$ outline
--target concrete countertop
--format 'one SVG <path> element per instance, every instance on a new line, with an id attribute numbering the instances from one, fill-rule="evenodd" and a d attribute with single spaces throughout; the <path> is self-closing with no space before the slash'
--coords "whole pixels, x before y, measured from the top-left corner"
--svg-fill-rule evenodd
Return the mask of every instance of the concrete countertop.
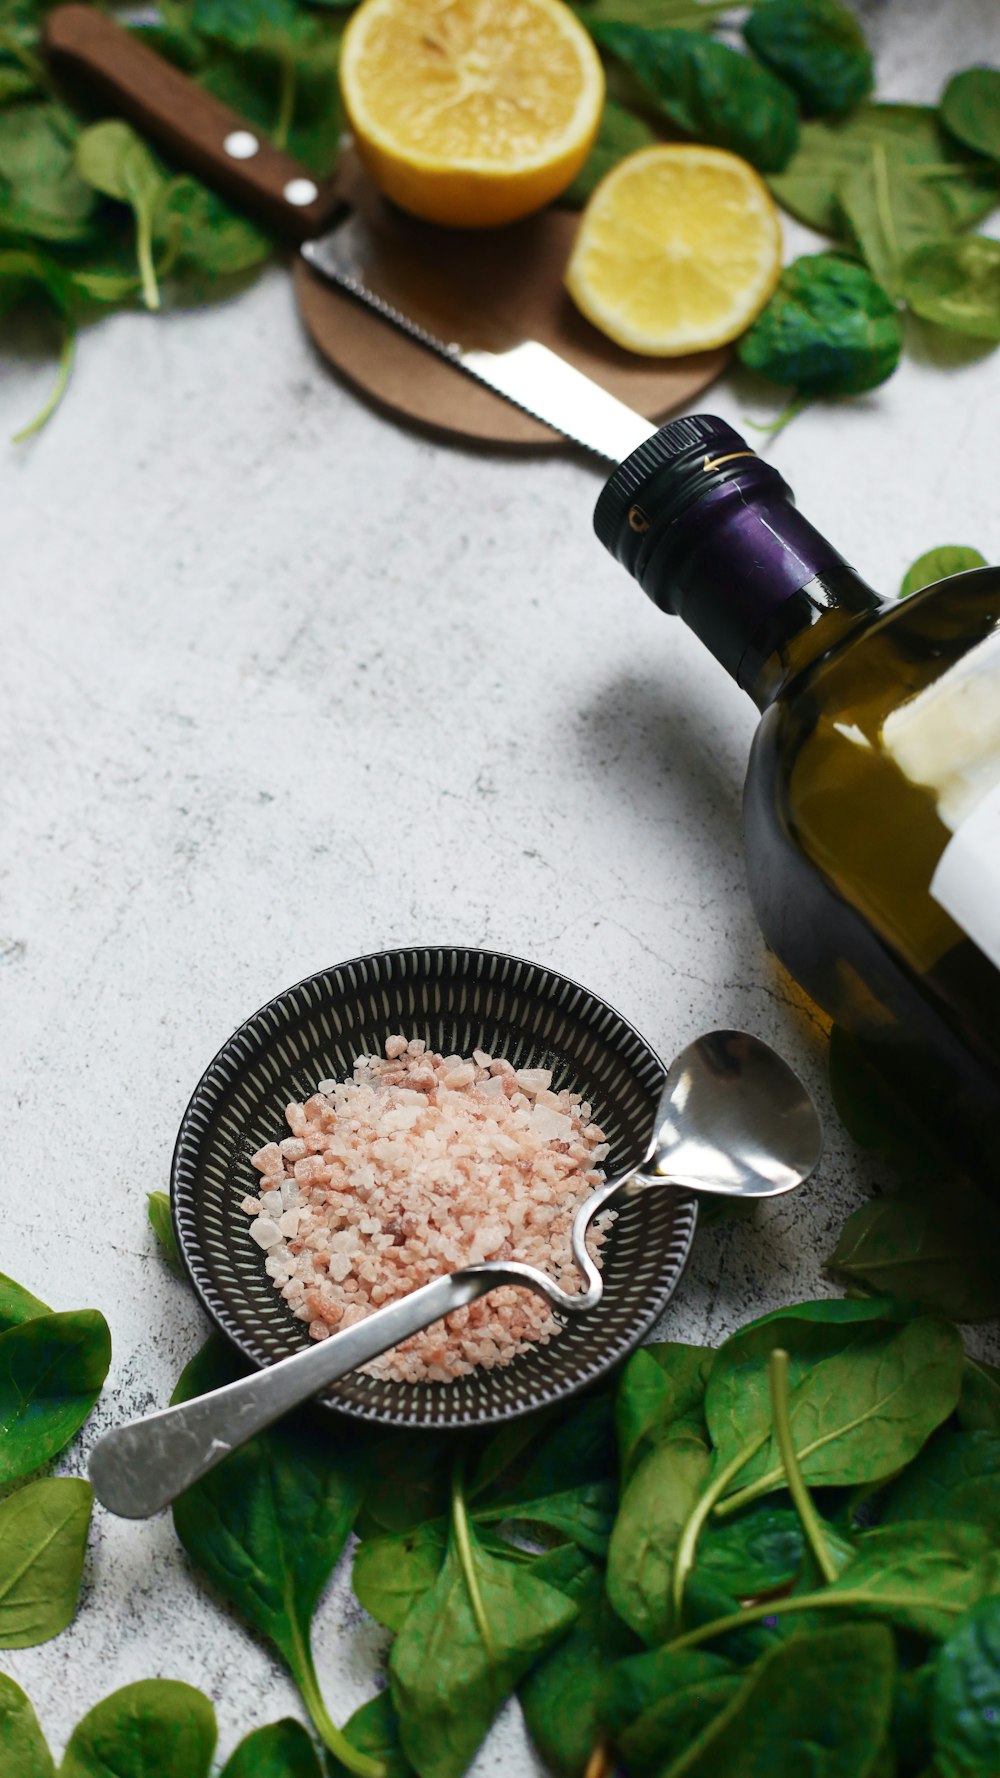
<path id="1" fill-rule="evenodd" d="M 235 300 L 195 313 L 115 316 L 83 335 L 71 390 L 55 419 L 37 440 L 0 449 L 4 498 L 0 1043 L 5 1162 L 1 1267 L 57 1308 L 100 1305 L 111 1323 L 115 1356 L 104 1398 L 67 1465 L 73 1471 L 101 1428 L 162 1402 L 208 1328 L 192 1296 L 159 1262 L 145 1218 L 145 1193 L 165 1186 L 177 1121 L 205 1064 L 232 1029 L 275 992 L 320 966 L 389 944 L 451 941 L 514 950 L 574 975 L 619 1007 L 665 1056 L 709 1026 L 745 1026 L 777 1045 L 802 1072 L 825 1110 L 828 1144 L 821 1177 L 799 1197 L 704 1232 L 660 1334 L 715 1343 L 754 1312 L 830 1290 L 819 1270 L 843 1220 L 880 1180 L 836 1124 L 824 1080 L 824 1024 L 766 954 L 744 892 L 739 791 L 756 712 L 681 624 L 660 616 L 591 536 L 600 471 L 571 452 L 517 456 L 456 448 L 398 428 L 335 380 L 304 338 L 286 270 L 277 265 Z M 965 542 L 1000 561 L 996 476 L 1000 356 L 959 341 L 946 348 L 914 325 L 906 359 L 890 384 L 859 400 L 814 406 L 768 447 L 808 515 L 878 588 L 894 592 L 910 560 L 938 542 Z M 130 1525 L 96 1511 L 80 1616 L 57 1641 L 0 1661 L 28 1692 L 57 1753 L 77 1718 L 116 1686 L 151 1674 L 189 1679 L 215 1698 L 223 1754 L 250 1728 L 299 1708 L 279 1665 L 197 1588 L 166 1518 Z M 890 0 L 862 8 L 878 53 L 880 97 L 933 101 L 953 68 L 1000 58 L 997 0 Z M 356 1607 L 343 1566 L 317 1619 L 317 1662 L 332 1711 L 342 1721 L 372 1690 L 386 1635 Z M 7 437 L 44 399 L 52 364 L 26 351 L 4 366 L 0 428 Z M 472 1770 L 512 1778 L 536 1769 L 515 1708 L 495 1728 Z M 702 404 L 732 421 L 769 417 L 764 386 L 731 372 Z M 787 258 L 814 239 L 786 223 Z M 997 1340 L 980 1328 L 973 1346 L 996 1359 Z"/>

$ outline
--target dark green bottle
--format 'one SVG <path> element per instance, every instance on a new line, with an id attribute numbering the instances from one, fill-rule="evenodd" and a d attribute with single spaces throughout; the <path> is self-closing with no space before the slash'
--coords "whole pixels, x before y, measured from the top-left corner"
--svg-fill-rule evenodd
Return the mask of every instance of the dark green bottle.
<path id="1" fill-rule="evenodd" d="M 941 1133 L 977 1175 L 1000 1184 L 1000 569 L 978 569 L 937 583 L 902 601 L 881 599 L 798 512 L 784 479 L 723 421 L 701 416 L 671 422 L 633 453 L 610 478 L 594 511 L 597 534 L 661 609 L 682 616 L 753 699 L 761 713 L 747 772 L 744 807 L 749 888 L 761 928 L 774 952 L 826 1012 L 859 1040 L 921 1119 Z"/>

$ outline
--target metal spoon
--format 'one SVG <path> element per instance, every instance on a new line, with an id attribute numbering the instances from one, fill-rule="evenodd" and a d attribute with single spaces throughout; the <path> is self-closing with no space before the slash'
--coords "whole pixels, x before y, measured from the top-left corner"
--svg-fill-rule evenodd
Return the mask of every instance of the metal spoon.
<path id="1" fill-rule="evenodd" d="M 641 1164 L 600 1186 L 576 1213 L 571 1248 L 588 1287 L 570 1296 L 534 1267 L 515 1262 L 489 1261 L 435 1279 L 342 1332 L 214 1392 L 108 1432 L 90 1456 L 89 1475 L 98 1499 L 119 1517 L 140 1518 L 154 1514 L 251 1437 L 352 1370 L 500 1285 L 517 1284 L 541 1293 L 559 1313 L 571 1316 L 591 1311 L 600 1300 L 604 1281 L 585 1247 L 586 1232 L 596 1214 L 618 1195 L 664 1186 L 727 1197 L 767 1197 L 790 1191 L 804 1182 L 818 1165 L 823 1140 L 818 1116 L 807 1091 L 786 1063 L 765 1043 L 745 1033 L 717 1031 L 690 1043 L 670 1066 L 658 1104 L 650 1144 Z"/>

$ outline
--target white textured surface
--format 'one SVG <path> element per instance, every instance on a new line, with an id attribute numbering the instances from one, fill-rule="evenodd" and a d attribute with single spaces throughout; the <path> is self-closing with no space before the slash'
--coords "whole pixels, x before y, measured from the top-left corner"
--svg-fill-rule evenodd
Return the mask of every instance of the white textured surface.
<path id="1" fill-rule="evenodd" d="M 4 1155 L 1 1266 L 59 1308 L 98 1304 L 110 1319 L 116 1353 L 105 1399 L 85 1434 L 163 1401 L 206 1328 L 192 1298 L 159 1264 L 145 1221 L 145 1192 L 164 1186 L 177 1120 L 204 1065 L 233 1027 L 274 992 L 319 966 L 392 943 L 456 940 L 525 953 L 579 978 L 621 1008 L 666 1056 L 702 1028 L 743 1024 L 778 1045 L 801 1070 L 828 1111 L 815 1018 L 767 957 L 744 894 L 739 831 L 740 781 L 755 711 L 689 634 L 656 612 L 593 540 L 589 520 L 600 477 L 582 458 L 462 452 L 404 432 L 356 401 L 313 356 L 295 315 L 288 275 L 276 268 L 236 301 L 196 314 L 116 317 L 84 336 L 72 390 L 53 424 L 27 447 L 4 447 L 0 1082 Z M 876 585 L 892 590 L 915 555 L 940 541 L 965 541 L 1000 560 L 996 483 L 1000 358 L 957 344 L 944 368 L 919 331 L 891 384 L 864 399 L 809 411 L 770 447 L 807 513 Z M 225 1753 L 248 1728 L 297 1708 L 294 1691 L 270 1656 L 202 1596 L 187 1572 L 168 1519 L 132 1526 L 97 1512 L 80 1617 L 58 1641 L 2 1661 L 30 1693 L 56 1750 L 82 1712 L 117 1685 L 153 1674 L 189 1679 L 215 1697 Z M 845 1215 L 865 1198 L 867 1170 L 829 1116 L 827 1161 L 814 1187 L 747 1224 L 705 1230 L 663 1332 L 713 1343 L 752 1312 L 825 1289 L 818 1267 Z M 880 51 L 880 91 L 891 98 L 934 99 L 951 68 L 1000 56 L 997 0 L 901 1 L 866 8 Z M 333 1713 L 342 1719 L 371 1691 L 383 1636 L 354 1606 L 342 1572 L 317 1620 L 318 1663 Z M 0 430 L 6 437 L 41 401 L 51 366 L 26 359 L 4 369 Z M 479 1778 L 534 1770 L 516 1713 L 508 1710 L 476 1762 Z M 738 424 L 761 392 L 734 374 L 705 404 Z M 808 242 L 789 227 L 788 257 Z"/>

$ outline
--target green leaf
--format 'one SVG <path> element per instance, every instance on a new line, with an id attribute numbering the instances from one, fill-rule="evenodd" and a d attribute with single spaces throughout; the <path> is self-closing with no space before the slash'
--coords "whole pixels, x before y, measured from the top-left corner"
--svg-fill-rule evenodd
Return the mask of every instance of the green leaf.
<path id="1" fill-rule="evenodd" d="M 996 161 L 1000 161 L 1000 69 L 987 66 L 976 66 L 955 74 L 947 84 L 940 103 L 940 115 L 948 130 L 966 146 Z"/>
<path id="2" fill-rule="evenodd" d="M 392 1698 L 398 1715 L 402 1747 L 422 1778 L 461 1778 L 499 1708 L 534 1661 L 549 1650 L 576 1618 L 576 1608 L 566 1597 L 522 1567 L 487 1555 L 473 1536 L 472 1550 L 475 1578 L 490 1637 L 486 1646 L 454 1539 L 450 1541 L 443 1569 L 434 1585 L 412 1609 L 393 1647 L 389 1667 Z"/>
<path id="3" fill-rule="evenodd" d="M 390 1695 L 387 1689 L 360 1706 L 347 1721 L 342 1731 L 345 1741 L 353 1748 L 380 1764 L 387 1778 L 411 1778 L 413 1769 L 406 1759 L 399 1742 L 398 1723 Z M 332 1754 L 327 1757 L 327 1778 L 348 1778 L 348 1768 Z"/>
<path id="4" fill-rule="evenodd" d="M 880 1499 L 880 1519 L 884 1524 L 940 1519 L 977 1525 L 988 1531 L 996 1528 L 1000 1519 L 1000 1434 L 988 1431 L 969 1432 L 945 1430 L 938 1433 Z"/>
<path id="5" fill-rule="evenodd" d="M 154 310 L 161 305 L 153 259 L 153 237 L 157 211 L 167 189 L 167 182 L 157 162 L 144 142 L 127 123 L 116 118 L 95 123 L 82 132 L 76 143 L 76 166 L 81 178 L 97 192 L 130 206 L 135 216 L 137 256 L 146 306 Z"/>
<path id="6" fill-rule="evenodd" d="M 926 106 L 876 103 L 863 105 L 842 123 L 807 123 L 802 126 L 798 149 L 784 170 L 767 181 L 776 199 L 797 218 L 822 233 L 839 238 L 845 233 L 838 192 L 846 176 L 871 164 L 873 146 L 880 143 L 888 149 L 893 176 L 930 181 L 945 203 L 951 230 L 963 229 L 978 221 L 996 205 L 1000 193 L 994 168 L 956 145 L 941 126 L 936 110 Z"/>
<path id="7" fill-rule="evenodd" d="M 735 1479 L 730 1504 L 784 1487 L 785 1476 L 772 1426 L 767 1364 L 771 1350 L 780 1345 L 790 1353 L 789 1402 L 791 1428 L 803 1475 L 811 1485 L 853 1485 L 885 1479 L 912 1459 L 929 1436 L 956 1407 L 964 1352 L 957 1329 L 943 1321 L 922 1317 L 900 1323 L 873 1321 L 822 1323 L 802 1314 L 801 1308 L 741 1330 L 721 1346 L 706 1394 L 706 1417 L 715 1448 L 716 1474 L 746 1449 L 749 1457 Z"/>
<path id="8" fill-rule="evenodd" d="M 814 396 L 857 394 L 879 385 L 895 371 L 902 349 L 902 330 L 893 303 L 867 269 L 827 254 L 800 257 L 784 269 L 772 299 L 737 345 L 742 364 L 769 378 Z"/>
<path id="9" fill-rule="evenodd" d="M 619 1744 L 625 1732 L 665 1699 L 688 1697 L 707 1685 L 734 1677 L 741 1683 L 741 1676 L 735 1674 L 732 1664 L 721 1655 L 701 1650 L 675 1653 L 669 1650 L 659 1649 L 635 1655 L 620 1661 L 612 1668 L 599 1688 L 596 1709 L 599 1724 L 614 1743 Z"/>
<path id="10" fill-rule="evenodd" d="M 378 1622 L 395 1632 L 401 1630 L 411 1609 L 435 1584 L 444 1561 L 447 1539 L 446 1523 L 440 1519 L 400 1533 L 368 1539 L 356 1546 L 352 1571 L 352 1588 L 360 1604 Z"/>
<path id="11" fill-rule="evenodd" d="M 615 1423 L 621 1467 L 621 1481 L 624 1486 L 648 1451 L 674 1428 L 678 1421 L 691 1419 L 693 1431 L 698 1429 L 706 1385 L 716 1355 L 712 1349 L 670 1341 L 639 1348 L 630 1358 L 621 1373 L 615 1400 Z"/>
<path id="12" fill-rule="evenodd" d="M 31 102 L 0 112 L 0 232 L 48 242 L 73 242 L 85 239 L 91 232 L 95 206 L 94 195 L 76 171 L 73 142 L 76 126 L 60 106 Z"/>
<path id="13" fill-rule="evenodd" d="M 1000 341 L 1000 241 L 979 234 L 920 245 L 907 255 L 900 273 L 900 292 L 911 309 L 923 319 L 970 337 Z"/>
<path id="14" fill-rule="evenodd" d="M 932 1684 L 931 1707 L 931 1732 L 936 1763 L 943 1778 L 994 1778 L 1000 1768 L 1000 1595 L 981 1600 L 962 1618 L 941 1647 Z"/>
<path id="15" fill-rule="evenodd" d="M 85 1480 L 45 1478 L 26 1485 L 0 1504 L 0 1648 L 24 1648 L 46 1642 L 68 1626 L 76 1612 L 93 1503 L 93 1491 Z"/>
<path id="16" fill-rule="evenodd" d="M 288 1665 L 323 1742 L 355 1772 L 377 1778 L 376 1770 L 355 1754 L 354 1763 L 327 1711 L 316 1678 L 310 1642 L 311 1624 L 318 1602 L 347 1541 L 361 1497 L 356 1462 L 338 1453 L 331 1434 L 306 1415 L 291 1416 L 235 1452 L 174 1502 L 173 1517 L 178 1537 L 196 1567 L 252 1629 L 274 1644 Z M 213 1338 L 184 1370 L 172 1400 L 188 1400 L 231 1379 L 236 1368 L 230 1350 Z"/>
<path id="17" fill-rule="evenodd" d="M 583 0 L 574 8 L 580 21 L 589 28 L 605 24 L 631 25 L 649 29 L 670 27 L 687 30 L 713 30 L 718 15 L 733 11 L 731 0 Z"/>
<path id="18" fill-rule="evenodd" d="M 893 1703 L 891 1739 L 898 1756 L 899 1767 L 904 1772 L 918 1772 L 927 1764 L 931 1754 L 930 1731 L 930 1706 L 934 1669 L 934 1662 L 926 1662 L 920 1666 L 897 1674 Z"/>
<path id="19" fill-rule="evenodd" d="M 561 194 L 560 203 L 573 208 L 583 208 L 600 181 L 626 156 L 649 146 L 659 139 L 645 119 L 610 98 L 605 104 L 597 137 L 586 161 L 570 186 Z"/>
<path id="20" fill-rule="evenodd" d="M 253 224 L 233 211 L 221 200 L 194 179 L 183 177 L 171 182 L 156 216 L 157 235 L 168 242 L 173 258 L 172 268 L 179 274 L 195 272 L 204 273 L 209 279 L 236 276 L 257 267 L 271 256 L 274 247 L 271 239 Z"/>
<path id="21" fill-rule="evenodd" d="M 838 0 L 757 0 L 744 26 L 744 37 L 756 56 L 795 91 L 806 111 L 818 115 L 846 113 L 866 99 L 874 86 L 874 64 L 861 27 L 851 11 Z"/>
<path id="22" fill-rule="evenodd" d="M 517 1525 L 547 1526 L 593 1555 L 600 1557 L 606 1554 L 617 1505 L 617 1487 L 609 1482 L 595 1482 L 533 1500 L 510 1502 L 503 1505 L 475 1509 L 472 1515 L 477 1524 L 484 1525 L 501 1521 Z"/>
<path id="23" fill-rule="evenodd" d="M 59 1778 L 207 1778 L 217 1737 L 215 1714 L 210 1701 L 200 1691 L 179 1681 L 153 1679 L 135 1683 L 118 1690 L 94 1707 L 73 1730 L 59 1770 Z"/>
<path id="24" fill-rule="evenodd" d="M 186 1275 L 177 1245 L 172 1222 L 169 1197 L 162 1190 L 147 1194 L 147 1210 L 149 1222 L 158 1243 L 163 1260 L 175 1275 L 182 1278 Z"/>
<path id="25" fill-rule="evenodd" d="M 873 142 L 864 161 L 845 175 L 837 188 L 837 198 L 846 219 L 848 235 L 885 291 L 896 299 L 903 293 L 903 262 L 918 249 L 936 241 L 950 229 L 950 214 L 947 198 L 936 182 L 913 169 L 904 151 L 887 139 Z"/>
<path id="26" fill-rule="evenodd" d="M 843 1283 L 895 1294 L 929 1310 L 962 1321 L 980 1321 L 1000 1314 L 1000 1278 L 995 1261 L 996 1244 L 1000 1238 L 1000 1217 L 974 1185 L 959 1178 L 951 1178 L 945 1195 L 938 1184 L 912 1187 L 866 1202 L 848 1218 L 824 1270 Z"/>
<path id="27" fill-rule="evenodd" d="M 0 1672 L 0 1778 L 55 1778 L 54 1762 L 38 1724 L 34 1710 L 27 1697 L 11 1678 Z"/>
<path id="28" fill-rule="evenodd" d="M 110 1332 L 103 1317 L 96 1309 L 38 1316 L 0 1334 L 0 1486 L 20 1479 L 57 1455 L 71 1440 L 90 1413 L 100 1393 L 111 1360 Z"/>
<path id="29" fill-rule="evenodd" d="M 657 1445 L 640 1463 L 624 1493 L 609 1547 L 607 1583 L 609 1600 L 620 1617 L 648 1644 L 664 1640 L 672 1628 L 671 1579 L 675 1555 L 680 1535 L 706 1485 L 711 1467 L 711 1456 L 704 1442 L 693 1435 L 678 1435 Z"/>
<path id="30" fill-rule="evenodd" d="M 907 571 L 899 588 L 899 598 L 906 597 L 926 586 L 956 574 L 987 566 L 986 560 L 979 551 L 969 546 L 959 545 L 943 545 L 930 550 L 918 557 Z"/>
<path id="31" fill-rule="evenodd" d="M 50 1313 L 48 1306 L 7 1276 L 0 1274 L 0 1332 L 38 1316 Z"/>
<path id="32" fill-rule="evenodd" d="M 719 1715 L 745 1688 L 745 1676 L 735 1671 L 711 1678 L 701 1678 L 697 1682 L 672 1687 L 621 1733 L 618 1744 L 630 1772 L 641 1772 L 654 1767 L 664 1769 L 683 1756 L 687 1748 L 708 1729 Z M 697 1659 L 697 1650 L 686 1657 L 682 1654 L 674 1657 L 677 1662 Z"/>
<path id="33" fill-rule="evenodd" d="M 449 1504 L 449 1477 L 455 1454 L 455 1443 L 445 1435 L 418 1431 L 392 1433 L 374 1440 L 368 1452 L 365 1466 L 364 1535 L 368 1536 L 373 1525 L 391 1532 L 410 1530 L 447 1513 Z M 529 1422 L 524 1420 L 510 1423 L 530 1433 Z"/>
<path id="34" fill-rule="evenodd" d="M 763 1778 L 763 1774 L 822 1773 L 822 1778 L 868 1778 L 874 1749 L 887 1734 L 895 1663 L 891 1638 L 882 1627 L 849 1625 L 798 1636 L 774 1649 L 758 1663 L 740 1690 L 675 1762 L 661 1768 L 663 1778 L 749 1778 Z"/>
<path id="35" fill-rule="evenodd" d="M 201 36 L 220 40 L 235 48 L 252 49 L 260 42 L 262 36 L 277 39 L 294 35 L 302 23 L 302 15 L 294 0 L 233 0 L 193 0 L 190 17 L 193 30 Z"/>
<path id="36" fill-rule="evenodd" d="M 780 172 L 794 152 L 798 138 L 798 113 L 793 95 L 783 83 L 759 64 L 716 41 L 685 30 L 645 30 L 636 26 L 610 24 L 593 27 L 599 45 L 626 64 L 668 120 L 697 139 L 734 151 L 765 172 Z"/>
<path id="37" fill-rule="evenodd" d="M 1000 1370 L 982 1361 L 966 1357 L 962 1375 L 962 1384 L 957 1410 L 957 1419 L 960 1429 L 968 1431 L 986 1430 L 1000 1433 Z"/>
<path id="38" fill-rule="evenodd" d="M 856 1558 L 819 1596 L 835 1606 L 841 1598 L 855 1614 L 877 1616 L 924 1636 L 940 1639 L 948 1634 L 957 1617 L 1000 1584 L 1000 1562 L 993 1537 L 976 1526 L 927 1520 L 880 1526 L 861 1535 Z"/>
<path id="39" fill-rule="evenodd" d="M 286 1718 L 251 1733 L 239 1744 L 226 1763 L 219 1778 L 322 1778 L 321 1768 L 311 1740 L 302 1725 L 293 1719 Z"/>
<path id="40" fill-rule="evenodd" d="M 614 1433 L 614 1400 L 610 1389 L 602 1389 L 568 1410 L 548 1410 L 500 1428 L 483 1450 L 469 1486 L 468 1497 L 477 1513 L 489 1507 L 539 1499 L 595 1482 L 613 1482 L 618 1474 Z M 445 1447 L 453 1455 L 454 1443 Z"/>
<path id="41" fill-rule="evenodd" d="M 597 1712 L 598 1690 L 602 1676 L 635 1647 L 635 1640 L 607 1604 L 601 1572 L 589 1564 L 568 1588 L 568 1596 L 577 1604 L 579 1614 L 568 1634 L 531 1671 L 521 1683 L 518 1693 L 528 1730 L 547 1767 L 564 1778 L 577 1778 L 584 1770 L 600 1736 Z"/>
<path id="42" fill-rule="evenodd" d="M 790 1584 L 800 1569 L 806 1552 L 799 1516 L 793 1509 L 759 1502 L 732 1520 L 707 1527 L 698 1546 L 697 1571 L 715 1582 L 734 1598 L 758 1595 Z M 824 1525 L 824 1531 L 830 1534 L 833 1529 Z"/>

